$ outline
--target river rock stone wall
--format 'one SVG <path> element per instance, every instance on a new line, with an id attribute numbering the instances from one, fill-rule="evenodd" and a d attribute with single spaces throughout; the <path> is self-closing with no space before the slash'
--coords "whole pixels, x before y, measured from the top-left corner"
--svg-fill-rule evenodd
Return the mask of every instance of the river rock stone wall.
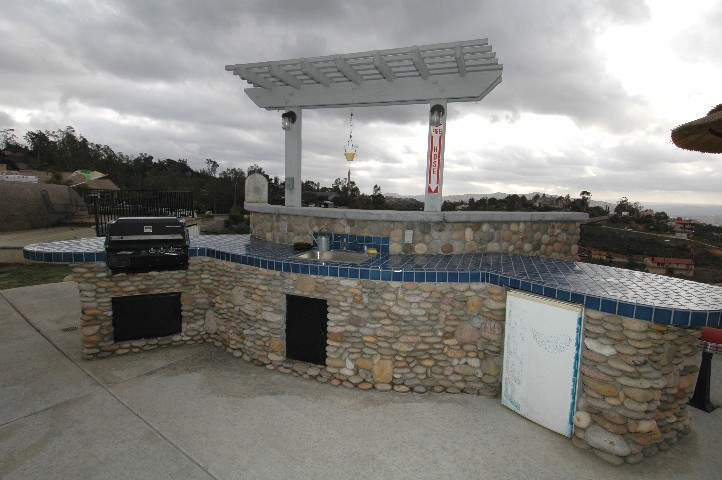
<path id="1" fill-rule="evenodd" d="M 699 330 L 663 325 L 587 310 L 580 372 L 583 392 L 573 419 L 575 426 L 573 444 L 579 449 L 593 452 L 602 459 L 613 464 L 636 463 L 661 451 L 667 450 L 689 431 L 691 418 L 686 404 L 693 394 L 700 362 L 700 354 L 696 346 Z"/>
<path id="2" fill-rule="evenodd" d="M 316 231 L 325 227 L 337 234 L 345 234 L 390 237 L 389 253 L 394 254 L 458 253 L 499 252 L 527 255 L 535 255 L 572 261 L 578 252 L 579 222 L 566 221 L 492 222 L 451 223 L 445 222 L 406 222 L 326 218 L 320 217 L 281 214 L 251 213 L 251 234 L 258 238 L 279 243 L 290 244 L 310 241 L 309 231 Z M 412 243 L 405 243 L 405 230 L 412 230 Z"/>
<path id="3" fill-rule="evenodd" d="M 70 279 L 76 281 L 80 290 L 83 357 L 89 359 L 139 352 L 172 345 L 210 343 L 256 365 L 337 386 L 404 393 L 447 392 L 496 397 L 500 392 L 506 300 L 505 289 L 491 284 L 447 283 L 410 283 L 331 278 L 265 270 L 204 257 L 190 258 L 189 270 L 112 275 L 103 262 L 76 266 Z M 587 310 L 580 369 L 581 393 L 574 418 L 575 430 L 573 445 L 612 464 L 635 463 L 673 446 L 680 436 L 690 432 L 690 417 L 686 404 L 693 392 L 700 358 L 695 343 L 700 331 L 656 324 Z M 112 297 L 181 291 L 182 332 L 166 337 L 114 343 L 112 321 Z M 285 311 L 287 294 L 324 299 L 328 303 L 326 365 L 314 365 L 285 357 Z"/>
<path id="4" fill-rule="evenodd" d="M 275 272 L 204 257 L 190 258 L 189 270 L 111 275 L 103 262 L 74 267 L 72 279 L 79 283 L 84 357 L 90 359 L 155 349 L 163 346 L 211 342 L 236 356 L 256 364 L 332 384 L 363 389 L 392 390 L 399 392 L 438 392 L 479 394 L 494 397 L 500 392 L 505 296 L 503 288 L 487 284 L 451 283 L 406 283 L 334 278 Z M 162 338 L 113 342 L 112 297 L 172 292 L 181 291 L 182 333 Z M 326 299 L 328 306 L 327 359 L 325 365 L 314 365 L 285 358 L 285 299 L 287 294 Z"/>

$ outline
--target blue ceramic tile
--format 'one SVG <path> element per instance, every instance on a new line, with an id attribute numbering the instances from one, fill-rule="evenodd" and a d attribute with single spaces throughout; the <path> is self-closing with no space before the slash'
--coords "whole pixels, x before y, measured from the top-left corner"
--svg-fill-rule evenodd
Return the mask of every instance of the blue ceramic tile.
<path id="1" fill-rule="evenodd" d="M 309 273 L 312 275 L 318 275 L 319 273 L 319 266 L 314 264 L 310 265 Z"/>
<path id="2" fill-rule="evenodd" d="M 672 322 L 672 310 L 666 308 L 656 307 L 655 310 L 653 320 L 654 323 L 669 324 Z"/>
<path id="3" fill-rule="evenodd" d="M 425 282 L 426 280 L 424 271 L 417 271 L 415 272 L 414 273 L 414 282 L 418 282 L 417 283 L 421 282 Z"/>
<path id="4" fill-rule="evenodd" d="M 381 271 L 377 269 L 370 269 L 369 272 L 369 279 L 372 280 L 380 280 L 381 278 Z"/>
<path id="5" fill-rule="evenodd" d="M 693 311 L 691 314 L 690 326 L 695 327 L 707 326 L 707 312 Z"/>
<path id="6" fill-rule="evenodd" d="M 344 239 L 357 242 L 356 247 L 373 246 L 382 254 L 365 262 L 363 268 L 372 267 L 368 276 L 389 281 L 409 281 L 420 280 L 428 282 L 486 282 L 497 285 L 507 285 L 562 300 L 595 306 L 602 311 L 640 319 L 652 319 L 663 323 L 669 320 L 671 309 L 680 309 L 671 314 L 671 322 L 685 326 L 689 324 L 719 326 L 721 322 L 722 289 L 687 281 L 596 265 L 561 261 L 548 258 L 497 253 L 450 255 L 437 254 L 421 255 L 388 255 L 389 237 L 340 234 L 334 237 L 334 248 Z M 206 256 L 242 264 L 279 271 L 310 274 L 311 265 L 296 258 L 291 246 L 268 242 L 245 235 L 220 235 L 216 236 L 192 236 L 189 256 Z M 89 238 L 41 244 L 29 245 L 23 249 L 23 258 L 36 261 L 75 262 L 103 262 L 106 257 L 103 238 Z M 319 272 L 343 278 L 360 278 L 360 270 L 327 265 Z M 620 302 L 622 298 L 635 299 Z"/>
<path id="7" fill-rule="evenodd" d="M 648 306 L 638 305 L 637 304 L 635 312 L 635 318 L 641 320 L 646 320 L 650 321 L 653 317 L 653 308 Z"/>
<path id="8" fill-rule="evenodd" d="M 673 314 L 672 324 L 677 325 L 688 325 L 690 320 L 690 312 L 683 310 L 676 310 Z"/>
<path id="9" fill-rule="evenodd" d="M 594 310 L 599 310 L 601 305 L 600 304 L 600 298 L 593 296 L 587 296 L 584 303 L 585 307 Z"/>
<path id="10" fill-rule="evenodd" d="M 616 314 L 617 308 L 617 301 L 602 298 L 601 300 L 601 304 L 600 311 L 607 313 Z"/>
<path id="11" fill-rule="evenodd" d="M 624 317 L 634 318 L 635 305 L 624 302 L 619 302 L 617 308 L 616 314 L 620 316 L 626 316 Z"/>

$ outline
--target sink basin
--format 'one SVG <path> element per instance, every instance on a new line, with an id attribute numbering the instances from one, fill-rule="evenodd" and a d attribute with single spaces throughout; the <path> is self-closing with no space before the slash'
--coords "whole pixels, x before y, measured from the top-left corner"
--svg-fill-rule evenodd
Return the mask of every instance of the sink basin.
<path id="1" fill-rule="evenodd" d="M 332 250 L 328 251 L 309 250 L 296 256 L 296 258 L 315 261 L 324 262 L 356 263 L 361 263 L 367 260 L 370 256 L 364 253 L 347 251 Z"/>

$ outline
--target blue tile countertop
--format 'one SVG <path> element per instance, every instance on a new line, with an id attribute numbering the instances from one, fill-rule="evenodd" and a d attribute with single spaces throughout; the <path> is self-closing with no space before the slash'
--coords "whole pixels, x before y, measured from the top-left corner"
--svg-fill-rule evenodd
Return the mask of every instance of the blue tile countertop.
<path id="1" fill-rule="evenodd" d="M 599 265 L 571 262 L 541 257 L 497 253 L 410 255 L 392 255 L 381 253 L 360 264 L 349 264 L 303 260 L 297 258 L 292 246 L 264 241 L 245 235 L 192 236 L 189 256 L 204 256 L 270 270 L 356 279 L 413 282 L 481 282 L 514 288 L 561 300 L 584 305 L 590 309 L 653 322 L 683 326 L 722 326 L 722 288 L 687 280 Z M 105 261 L 104 238 L 85 238 L 80 239 L 28 245 L 23 252 L 25 258 L 34 261 L 73 263 Z"/>

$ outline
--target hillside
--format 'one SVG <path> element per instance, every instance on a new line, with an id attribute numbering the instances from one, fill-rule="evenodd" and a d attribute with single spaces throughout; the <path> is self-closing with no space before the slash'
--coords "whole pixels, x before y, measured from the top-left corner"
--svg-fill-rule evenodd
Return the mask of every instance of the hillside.
<path id="1" fill-rule="evenodd" d="M 712 235 L 694 235 L 687 239 L 654 233 L 642 232 L 643 225 L 632 222 L 615 227 L 588 224 L 582 226 L 579 246 L 584 250 L 594 249 L 608 252 L 615 260 L 593 263 L 604 263 L 618 267 L 644 271 L 644 257 L 691 258 L 695 263 L 695 273 L 691 280 L 707 283 L 722 283 L 722 243 Z M 583 261 L 592 261 L 585 255 Z"/>

